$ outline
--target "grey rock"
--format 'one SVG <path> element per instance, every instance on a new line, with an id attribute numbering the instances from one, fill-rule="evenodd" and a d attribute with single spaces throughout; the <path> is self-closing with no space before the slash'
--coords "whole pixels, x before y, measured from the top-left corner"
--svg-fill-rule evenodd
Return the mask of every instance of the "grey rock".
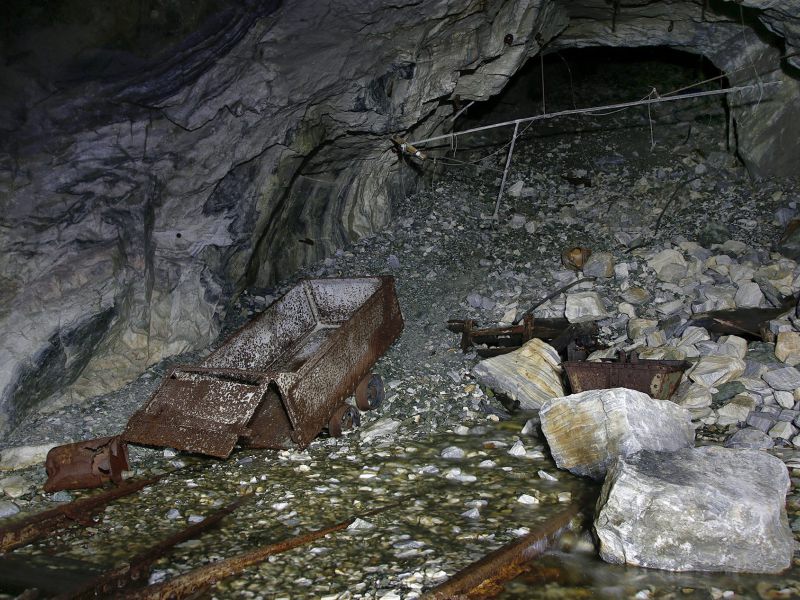
<path id="1" fill-rule="evenodd" d="M 15 515 L 20 511 L 19 507 L 14 503 L 10 501 L 4 500 L 0 500 L 0 519 Z"/>
<path id="2" fill-rule="evenodd" d="M 595 530 L 600 543 L 600 556 L 608 562 L 677 571 L 715 571 L 777 573 L 790 566 L 794 549 L 794 541 L 785 511 L 785 498 L 790 485 L 788 471 L 781 460 L 761 451 L 708 447 L 682 449 L 672 453 L 644 451 L 630 457 L 622 457 L 610 468 L 599 499 Z"/>
<path id="3" fill-rule="evenodd" d="M 585 277 L 609 278 L 613 277 L 615 273 L 614 268 L 614 262 L 613 255 L 608 252 L 595 252 L 587 260 L 583 268 L 583 273 Z"/>
<path id="4" fill-rule="evenodd" d="M 718 416 L 717 424 L 724 426 L 727 425 L 746 422 L 750 414 L 756 407 L 756 403 L 750 396 L 740 395 L 735 397 L 717 410 Z"/>
<path id="5" fill-rule="evenodd" d="M 395 270 L 400 269 L 401 265 L 400 261 L 397 256 L 392 254 L 387 257 L 387 265 L 390 269 Z"/>
<path id="6" fill-rule="evenodd" d="M 751 281 L 740 284 L 740 285 L 735 295 L 734 300 L 737 308 L 758 308 L 764 301 L 764 295 L 757 283 Z"/>
<path id="7" fill-rule="evenodd" d="M 727 356 L 703 356 L 687 374 L 690 379 L 707 387 L 711 387 L 722 384 L 737 378 L 742 375 L 745 369 L 745 364 L 743 360 L 739 358 Z"/>
<path id="8" fill-rule="evenodd" d="M 774 390 L 783 391 L 793 391 L 800 388 L 800 371 L 794 367 L 786 367 L 769 371 L 763 374 L 763 378 Z"/>
<path id="9" fill-rule="evenodd" d="M 752 427 L 757 429 L 765 433 L 771 429 L 777 420 L 775 416 L 765 412 L 752 412 L 747 419 L 747 424 Z"/>
<path id="10" fill-rule="evenodd" d="M 762 430 L 748 427 L 739 430 L 726 439 L 724 446 L 729 448 L 760 449 L 768 449 L 774 447 L 774 440 Z"/>
<path id="11" fill-rule="evenodd" d="M 643 449 L 671 451 L 693 445 L 694 435 L 690 414 L 684 409 L 669 401 L 654 399 L 643 393 L 623 388 L 592 390 L 546 401 L 540 411 L 541 427 L 557 466 L 579 475 L 600 479 L 604 476 L 608 465 L 619 455 L 627 456 Z"/>
<path id="12" fill-rule="evenodd" d="M 768 431 L 768 435 L 774 439 L 782 439 L 788 441 L 792 439 L 797 434 L 798 430 L 788 421 L 780 420 Z"/>

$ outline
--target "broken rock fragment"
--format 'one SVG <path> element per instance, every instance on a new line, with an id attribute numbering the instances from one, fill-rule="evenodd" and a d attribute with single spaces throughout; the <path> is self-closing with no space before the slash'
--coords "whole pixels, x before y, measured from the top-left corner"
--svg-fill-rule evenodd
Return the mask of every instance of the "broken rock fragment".
<path id="1" fill-rule="evenodd" d="M 569 396 L 551 399 L 543 404 L 540 412 L 541 426 L 557 466 L 579 475 L 600 479 L 605 475 L 607 467 L 618 455 L 627 456 L 643 449 L 671 451 L 693 445 L 694 433 L 689 412 L 670 401 L 654 399 L 644 393 L 624 388 L 590 390 Z"/>
<path id="2" fill-rule="evenodd" d="M 622 457 L 610 467 L 599 500 L 595 528 L 600 544 L 600 555 L 607 562 L 678 571 L 718 571 L 776 573 L 790 567 L 795 544 L 785 512 L 785 497 L 790 485 L 787 469 L 781 460 L 761 451 L 706 446 L 699 448 L 684 448 L 673 453 L 644 451 L 632 456 Z"/>
<path id="3" fill-rule="evenodd" d="M 600 320 L 608 316 L 601 297 L 595 292 L 579 292 L 572 294 L 568 294 L 566 298 L 566 304 L 565 315 L 570 323 L 579 323 Z"/>
<path id="4" fill-rule="evenodd" d="M 515 351 L 483 360 L 472 369 L 472 374 L 483 384 L 519 403 L 522 409 L 539 409 L 543 402 L 551 398 L 565 395 L 561 379 L 560 357 L 554 348 L 538 338 L 534 338 Z"/>
<path id="5" fill-rule="evenodd" d="M 720 355 L 702 356 L 694 367 L 688 373 L 688 377 L 693 381 L 709 388 L 722 384 L 737 378 L 744 373 L 746 366 L 745 362 L 741 359 L 736 357 Z"/>

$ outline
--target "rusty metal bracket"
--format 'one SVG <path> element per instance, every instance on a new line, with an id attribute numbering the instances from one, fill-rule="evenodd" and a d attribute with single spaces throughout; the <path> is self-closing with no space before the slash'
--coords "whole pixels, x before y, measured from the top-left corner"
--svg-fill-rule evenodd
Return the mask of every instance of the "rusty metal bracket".
<path id="1" fill-rule="evenodd" d="M 43 487 L 45 492 L 53 492 L 61 490 L 91 488 L 98 487 L 110 481 L 118 484 L 122 482 L 122 474 L 129 469 L 127 446 L 119 436 L 94 439 L 55 447 L 48 452 L 45 464 L 48 479 Z"/>

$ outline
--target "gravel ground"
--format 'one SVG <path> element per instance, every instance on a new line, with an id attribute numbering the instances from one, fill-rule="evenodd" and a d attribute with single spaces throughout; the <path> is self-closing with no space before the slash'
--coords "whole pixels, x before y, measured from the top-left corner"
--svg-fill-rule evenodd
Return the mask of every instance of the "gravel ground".
<path id="1" fill-rule="evenodd" d="M 493 133 L 471 139 L 472 147 L 438 159 L 429 190 L 402 200 L 391 225 L 273 288 L 248 290 L 230 313 L 223 338 L 304 277 L 393 274 L 406 323 L 404 334 L 374 368 L 387 382 L 387 397 L 380 409 L 363 415 L 361 428 L 338 439 L 320 437 L 306 452 L 237 451 L 227 462 L 145 448 L 131 448 L 135 474 L 169 473 L 163 481 L 108 508 L 94 526 L 65 533 L 15 552 L 37 565 L 55 555 L 108 567 L 244 493 L 253 497 L 219 528 L 185 544 L 155 566 L 150 581 L 164 580 L 199 565 L 384 506 L 388 510 L 358 522 L 359 526 L 282 555 L 216 586 L 209 598 L 415 598 L 460 568 L 536 525 L 566 502 L 594 489 L 587 482 L 556 469 L 542 440 L 521 432 L 530 414 L 518 413 L 478 385 L 469 374 L 478 357 L 458 349 L 459 337 L 445 329 L 446 320 L 457 316 L 492 324 L 517 315 L 576 276 L 561 264 L 561 250 L 575 244 L 610 253 L 616 265 L 627 264 L 628 278 L 613 277 L 580 286 L 600 293 L 610 316 L 601 322 L 601 342 L 627 348 L 626 317 L 617 310 L 631 286 L 648 290 L 651 300 L 636 307 L 638 317 L 662 318 L 659 306 L 677 300 L 689 302 L 684 288 L 660 285 L 645 265 L 652 252 L 688 241 L 706 241 L 723 225 L 729 239 L 745 242 L 765 265 L 783 227 L 777 214 L 794 212 L 800 199 L 796 180 L 753 181 L 723 147 L 724 116 L 718 108 L 697 104 L 692 111 L 659 114 L 652 147 L 647 113 L 630 113 L 537 126 L 518 141 L 507 185 L 523 191 L 503 199 L 500 224 L 490 221 L 505 156 Z M 787 598 L 800 593 L 800 568 L 779 576 L 676 574 L 606 565 L 598 559 L 590 538 L 576 532 L 524 577 L 509 585 L 504 597 L 512 598 Z M 175 357 L 154 367 L 117 393 L 31 419 L 1 442 L 4 447 L 114 435 L 154 389 L 169 366 L 196 362 L 214 347 L 203 352 Z M 12 502 L 23 512 L 35 511 L 79 494 L 42 494 L 43 468 L 19 471 L 27 490 Z M 788 441 L 774 450 L 800 476 L 800 455 Z M 800 530 L 800 495 L 795 484 L 787 501 L 793 528 Z M 564 296 L 540 306 L 536 316 L 563 314 Z M 713 423 L 706 423 L 700 438 L 722 439 Z"/>

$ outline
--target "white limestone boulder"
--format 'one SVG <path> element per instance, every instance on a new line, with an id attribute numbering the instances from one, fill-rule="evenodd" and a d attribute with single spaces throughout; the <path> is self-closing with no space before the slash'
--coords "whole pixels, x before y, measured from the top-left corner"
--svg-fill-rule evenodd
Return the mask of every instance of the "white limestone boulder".
<path id="1" fill-rule="evenodd" d="M 632 456 L 620 457 L 610 468 L 599 498 L 595 529 L 600 545 L 600 555 L 607 562 L 678 571 L 715 571 L 777 573 L 791 566 L 794 542 L 785 511 L 785 497 L 790 485 L 787 469 L 781 460 L 759 450 L 732 449 L 708 446 L 699 448 L 685 448 L 672 453 L 644 451 Z"/>
<path id="2" fill-rule="evenodd" d="M 539 339 L 534 338 L 515 351 L 483 360 L 472 369 L 473 376 L 483 384 L 519 403 L 522 409 L 539 409 L 545 400 L 565 395 L 561 377 L 562 370 L 558 353 L 553 347 Z"/>
<path id="3" fill-rule="evenodd" d="M 558 467 L 579 475 L 600 479 L 604 476 L 608 465 L 621 455 L 626 456 L 644 449 L 664 451 L 671 451 L 694 445 L 694 432 L 689 411 L 667 400 L 653 399 L 643 392 L 622 388 L 587 391 L 546 401 L 540 411 L 541 427 L 549 445 L 551 453 Z"/>

